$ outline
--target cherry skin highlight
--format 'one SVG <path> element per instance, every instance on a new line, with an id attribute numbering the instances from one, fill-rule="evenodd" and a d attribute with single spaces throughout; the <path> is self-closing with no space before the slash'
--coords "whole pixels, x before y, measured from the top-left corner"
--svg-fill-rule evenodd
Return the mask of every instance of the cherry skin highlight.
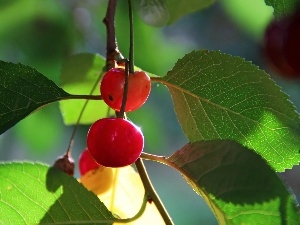
<path id="1" fill-rule="evenodd" d="M 87 147 L 91 155 L 97 163 L 106 167 L 123 167 L 129 165 L 133 163 L 137 160 L 141 153 L 143 149 L 144 145 L 144 138 L 142 133 L 140 129 L 131 122 L 127 120 L 120 118 L 105 118 L 96 121 L 90 128 L 87 137 Z"/>
<path id="2" fill-rule="evenodd" d="M 100 92 L 102 97 L 106 104 L 116 111 L 120 111 L 122 103 L 124 91 L 125 75 L 125 70 L 122 68 L 113 68 L 106 73 L 103 77 L 100 86 Z M 149 76 L 143 71 L 137 71 L 133 74 L 129 74 L 128 81 L 128 91 L 125 112 L 133 111 L 141 107 L 146 101 L 150 93 L 151 89 L 151 80 Z"/>
<path id="3" fill-rule="evenodd" d="M 79 166 L 79 171 L 81 176 L 85 175 L 86 173 L 99 167 L 100 166 L 92 157 L 89 152 L 87 148 L 80 154 L 78 162 Z"/>

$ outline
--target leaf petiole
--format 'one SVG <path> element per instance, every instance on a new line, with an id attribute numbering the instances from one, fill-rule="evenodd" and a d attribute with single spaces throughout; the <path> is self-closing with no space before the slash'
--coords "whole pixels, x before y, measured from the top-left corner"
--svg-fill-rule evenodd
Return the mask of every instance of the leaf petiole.
<path id="1" fill-rule="evenodd" d="M 60 100 L 79 99 L 77 100 L 84 99 L 88 101 L 89 100 L 102 100 L 102 99 L 101 95 L 72 95 L 68 96 Z M 96 83 L 98 84 L 99 80 L 98 79 Z"/>
<path id="2" fill-rule="evenodd" d="M 114 221 L 112 222 L 124 223 L 128 223 L 138 219 L 138 218 L 142 216 L 146 208 L 148 201 L 148 196 L 146 194 L 145 192 L 142 204 L 139 210 L 136 214 L 136 215 L 131 218 L 125 219 L 117 219 Z"/>

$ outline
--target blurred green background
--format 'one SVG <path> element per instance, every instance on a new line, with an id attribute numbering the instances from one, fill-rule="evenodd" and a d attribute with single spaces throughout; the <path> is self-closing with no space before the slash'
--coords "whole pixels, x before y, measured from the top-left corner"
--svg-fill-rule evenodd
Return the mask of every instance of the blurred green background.
<path id="1" fill-rule="evenodd" d="M 153 28 L 143 23 L 138 16 L 134 14 L 135 38 L 135 64 L 147 71 L 160 75 L 165 75 L 172 67 L 177 60 L 192 50 L 204 49 L 219 50 L 226 53 L 243 57 L 266 70 L 291 98 L 298 109 L 300 109 L 300 95 L 299 82 L 286 80 L 269 69 L 262 55 L 262 41 L 265 28 L 272 18 L 272 8 L 265 6 L 263 0 L 242 1 L 238 0 L 219 0 L 210 7 L 183 17 L 171 25 L 161 28 Z M 73 0 L 1 0 L 0 5 L 0 59 L 4 61 L 19 62 L 34 67 L 58 84 L 61 65 L 65 58 L 76 53 L 86 52 L 97 53 L 105 55 L 106 37 L 106 31 L 102 20 L 106 12 L 107 0 L 89 0 L 85 1 Z M 34 113 L 0 136 L 0 161 L 22 160 L 39 161 L 52 164 L 58 156 L 63 154 L 68 146 L 73 127 L 66 127 L 59 112 L 58 103 L 54 103 Z M 145 151 L 167 156 L 187 143 L 186 139 L 177 121 L 172 102 L 167 90 L 163 85 L 153 84 L 152 92 L 146 104 L 140 110 L 127 114 L 132 121 L 142 127 L 146 142 Z M 203 200 L 195 194 L 177 172 L 158 163 L 146 162 L 152 181 L 176 224 L 204 224 L 209 225 L 218 224 Z M 124 56 L 128 55 L 129 42 L 128 15 L 126 1 L 119 1 L 116 19 L 116 30 L 119 47 Z M 299 166 L 282 174 L 297 196 L 300 196 Z M 79 154 L 85 147 L 85 140 L 88 126 L 81 126 L 76 135 L 73 153 L 73 157 L 76 161 Z"/>

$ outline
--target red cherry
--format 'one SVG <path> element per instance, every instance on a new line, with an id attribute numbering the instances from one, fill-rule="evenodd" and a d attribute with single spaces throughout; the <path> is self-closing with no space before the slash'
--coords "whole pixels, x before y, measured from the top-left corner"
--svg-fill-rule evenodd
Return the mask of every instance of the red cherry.
<path id="1" fill-rule="evenodd" d="M 100 91 L 103 99 L 106 103 L 110 107 L 117 111 L 120 111 L 122 103 L 124 90 L 125 76 L 125 70 L 121 68 L 114 68 L 110 70 L 103 76 L 100 87 Z M 150 93 L 151 87 L 151 80 L 149 76 L 143 71 L 137 71 L 133 74 L 129 74 L 128 81 L 128 91 L 126 104 L 125 111 L 126 112 L 132 111 L 137 109 L 143 105 L 147 99 Z"/>
<path id="2" fill-rule="evenodd" d="M 87 146 L 90 153 L 97 163 L 107 167 L 121 167 L 129 165 L 135 162 L 140 155 L 143 149 L 144 143 L 144 138 L 142 133 L 140 129 L 131 122 L 127 120 L 120 118 L 105 118 L 96 121 L 90 128 L 87 137 Z"/>
<path id="3" fill-rule="evenodd" d="M 72 157 L 70 155 L 66 154 L 65 155 L 58 157 L 56 161 L 54 162 L 53 167 L 55 167 L 61 170 L 67 174 L 71 176 L 75 175 L 74 174 L 74 161 Z"/>
<path id="4" fill-rule="evenodd" d="M 292 77 L 296 76 L 296 72 L 294 70 L 288 63 L 284 55 L 283 48 L 284 50 L 284 42 L 286 38 L 286 30 L 288 22 L 287 18 L 279 21 L 275 20 L 271 22 L 271 23 L 268 27 L 265 34 L 265 52 L 270 66 L 276 71 L 280 74 L 284 75 L 288 77 Z"/>
<path id="5" fill-rule="evenodd" d="M 270 64 L 277 72 L 285 77 L 294 78 L 299 78 L 300 76 L 300 38 L 300 25 L 299 27 L 300 19 L 300 12 L 296 12 L 295 14 L 281 19 L 272 21 L 268 27 L 265 34 L 265 49 L 266 56 Z"/>
<path id="6" fill-rule="evenodd" d="M 288 25 L 287 29 L 285 42 L 283 51 L 286 59 L 290 66 L 294 69 L 298 76 L 299 78 L 300 76 L 300 10 L 298 10 L 295 14 L 291 16 L 289 25 Z"/>
<path id="7" fill-rule="evenodd" d="M 78 162 L 79 166 L 79 171 L 81 175 L 82 176 L 88 172 L 97 168 L 100 166 L 92 157 L 89 152 L 87 148 L 80 154 Z"/>

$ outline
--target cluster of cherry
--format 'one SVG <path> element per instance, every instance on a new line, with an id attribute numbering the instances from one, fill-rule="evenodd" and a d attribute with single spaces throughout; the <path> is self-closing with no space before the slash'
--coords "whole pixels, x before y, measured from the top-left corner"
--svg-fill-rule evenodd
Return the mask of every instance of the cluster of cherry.
<path id="1" fill-rule="evenodd" d="M 282 75 L 286 77 L 293 78 L 300 78 L 300 7 L 295 13 L 289 16 L 285 17 L 281 19 L 272 21 L 268 27 L 265 34 L 265 49 L 266 55 L 269 61 L 274 68 Z"/>
<path id="2" fill-rule="evenodd" d="M 81 154 L 79 158 L 79 170 L 81 175 L 83 175 L 89 171 L 97 168 L 101 165 L 107 167 L 121 167 L 129 165 L 135 162 L 142 152 L 144 145 L 144 137 L 139 127 L 128 120 L 123 118 L 102 118 L 93 123 L 90 128 L 87 135 L 87 147 Z M 123 99 L 126 74 L 124 68 L 114 68 L 105 73 L 100 84 L 100 91 L 102 98 L 107 105 L 117 112 L 120 112 L 123 103 Z M 124 112 L 129 112 L 140 108 L 146 101 L 150 93 L 151 87 L 151 78 L 143 71 L 137 71 L 132 74 L 129 74 L 128 79 L 127 97 Z"/>

